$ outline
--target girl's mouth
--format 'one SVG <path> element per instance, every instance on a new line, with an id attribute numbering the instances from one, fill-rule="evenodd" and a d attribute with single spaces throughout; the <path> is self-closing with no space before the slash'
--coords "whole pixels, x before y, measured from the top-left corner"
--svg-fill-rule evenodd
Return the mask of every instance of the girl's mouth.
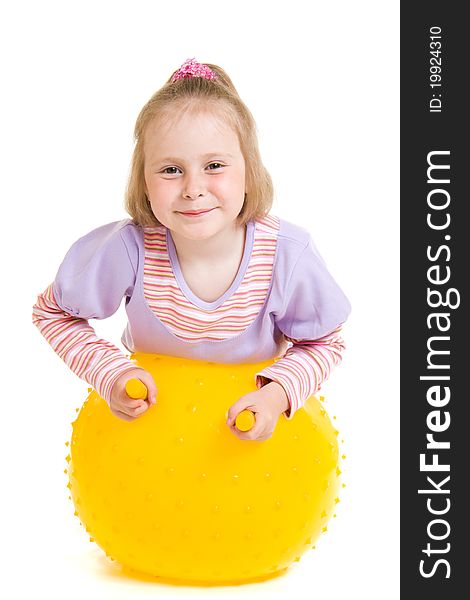
<path id="1" fill-rule="evenodd" d="M 208 210 L 197 211 L 193 211 L 183 212 L 179 213 L 181 214 L 188 217 L 197 217 L 209 213 L 207 212 L 211 212 L 214 209 L 206 209 Z"/>

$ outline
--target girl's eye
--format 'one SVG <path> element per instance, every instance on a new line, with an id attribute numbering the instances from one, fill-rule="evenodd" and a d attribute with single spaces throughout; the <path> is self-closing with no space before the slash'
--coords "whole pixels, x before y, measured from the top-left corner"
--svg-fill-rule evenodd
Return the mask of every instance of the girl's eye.
<path id="1" fill-rule="evenodd" d="M 211 170 L 215 170 L 214 169 L 210 168 L 215 166 L 215 169 L 220 168 L 224 167 L 223 166 L 221 163 L 216 162 L 212 163 L 211 163 L 208 168 Z"/>
<path id="2" fill-rule="evenodd" d="M 176 167 L 171 166 L 164 169 L 163 172 L 166 174 L 176 174 L 176 171 L 180 170 Z M 175 171 L 169 171 L 173 169 Z"/>

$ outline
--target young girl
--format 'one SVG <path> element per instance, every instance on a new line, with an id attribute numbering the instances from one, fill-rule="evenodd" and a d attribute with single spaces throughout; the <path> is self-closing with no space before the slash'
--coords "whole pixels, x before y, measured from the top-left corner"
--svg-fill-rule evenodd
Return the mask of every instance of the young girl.
<path id="1" fill-rule="evenodd" d="M 151 374 L 137 366 L 115 346 L 97 336 L 87 319 L 104 319 L 117 311 L 124 296 L 128 323 L 121 340 L 129 352 L 157 353 L 223 363 L 253 363 L 276 358 L 272 365 L 255 374 L 257 390 L 240 398 L 228 411 L 227 424 L 240 439 L 265 440 L 271 436 L 281 412 L 289 419 L 306 399 L 319 390 L 334 364 L 339 364 L 344 346 L 339 330 L 351 310 L 347 299 L 332 278 L 306 230 L 270 214 L 273 193 L 271 179 L 260 158 L 254 120 L 226 73 L 218 66 L 188 59 L 144 106 L 135 125 L 135 147 L 126 198 L 126 209 L 132 218 L 100 226 L 75 242 L 67 253 L 52 284 L 40 295 L 33 309 L 33 322 L 55 351 L 77 375 L 94 387 L 117 417 L 132 421 L 156 403 L 157 389 Z M 132 378 L 139 378 L 148 388 L 147 400 L 133 400 L 125 393 L 125 383 Z M 255 413 L 255 425 L 249 432 L 240 432 L 235 425 L 236 415 L 247 407 Z"/>

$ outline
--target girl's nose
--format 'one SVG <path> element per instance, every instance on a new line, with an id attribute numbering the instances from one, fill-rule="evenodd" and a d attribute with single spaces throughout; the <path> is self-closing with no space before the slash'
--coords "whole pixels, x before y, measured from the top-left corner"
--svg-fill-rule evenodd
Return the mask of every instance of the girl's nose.
<path id="1" fill-rule="evenodd" d="M 195 175 L 188 175 L 185 179 L 185 183 L 183 191 L 183 196 L 188 199 L 194 199 L 201 196 L 204 196 L 206 192 L 206 187 L 201 176 Z"/>

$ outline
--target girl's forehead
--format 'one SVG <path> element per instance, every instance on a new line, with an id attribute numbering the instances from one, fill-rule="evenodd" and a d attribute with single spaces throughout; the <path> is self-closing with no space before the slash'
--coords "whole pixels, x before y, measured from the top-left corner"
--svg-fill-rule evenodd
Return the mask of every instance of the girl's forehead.
<path id="1" fill-rule="evenodd" d="M 147 131 L 151 134 L 157 134 L 161 136 L 165 136 L 174 132 L 185 131 L 189 129 L 218 131 L 222 135 L 233 134 L 233 128 L 225 115 L 207 110 L 200 110 L 198 111 L 187 111 L 177 114 L 170 115 L 168 114 L 155 117 L 149 124 Z"/>
<path id="2" fill-rule="evenodd" d="M 222 141 L 233 148 L 240 145 L 237 133 L 222 115 L 206 111 L 198 112 L 187 112 L 176 117 L 172 116 L 159 116 L 150 122 L 145 133 L 145 146 L 147 150 L 159 147 L 163 144 L 178 145 L 191 141 L 200 141 L 201 145 L 205 140 L 209 144 L 213 141 Z"/>

